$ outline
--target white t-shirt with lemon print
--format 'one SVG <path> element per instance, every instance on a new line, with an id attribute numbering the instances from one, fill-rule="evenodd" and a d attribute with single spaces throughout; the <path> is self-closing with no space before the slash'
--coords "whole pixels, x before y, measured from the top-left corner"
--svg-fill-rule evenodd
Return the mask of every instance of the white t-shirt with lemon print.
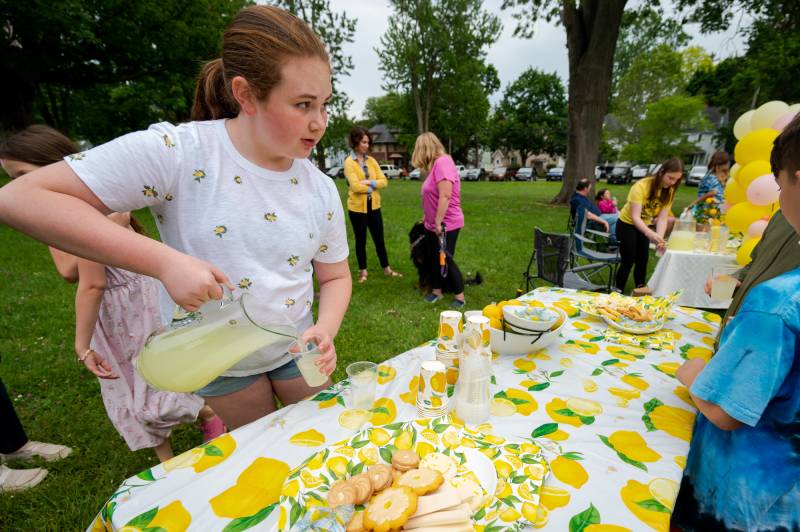
<path id="1" fill-rule="evenodd" d="M 163 242 L 178 250 L 211 263 L 221 269 L 241 291 L 249 293 L 248 305 L 254 305 L 264 323 L 286 323 L 287 316 L 301 332 L 313 323 L 311 309 L 314 295 L 312 260 L 333 264 L 348 258 L 348 248 L 341 200 L 333 181 L 305 159 L 296 159 L 289 170 L 282 172 L 266 170 L 245 159 L 233 146 L 223 120 L 174 124 L 156 123 L 147 130 L 131 133 L 85 152 L 66 157 L 67 162 L 80 178 L 105 205 L 114 211 L 123 212 L 149 207 L 155 218 Z M 244 376 L 271 370 L 290 361 L 285 345 L 277 345 L 251 354 L 224 374 L 231 376 Z M 161 293 L 162 322 L 170 323 L 176 306 L 162 286 Z"/>

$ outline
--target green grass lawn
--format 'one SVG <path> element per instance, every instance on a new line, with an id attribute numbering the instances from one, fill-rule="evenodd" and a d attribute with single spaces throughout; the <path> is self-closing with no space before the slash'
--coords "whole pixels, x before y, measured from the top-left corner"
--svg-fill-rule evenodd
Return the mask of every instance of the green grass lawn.
<path id="1" fill-rule="evenodd" d="M 96 379 L 75 361 L 73 350 L 73 287 L 58 278 L 45 245 L 0 225 L 0 357 L 0 373 L 31 439 L 67 444 L 75 450 L 69 458 L 46 466 L 51 474 L 38 488 L 23 493 L 0 495 L 0 528 L 4 530 L 73 530 L 85 528 L 106 499 L 122 480 L 156 463 L 152 451 L 130 452 L 106 417 Z M 364 285 L 354 284 L 352 301 L 336 341 L 339 363 L 333 380 L 342 379 L 345 365 L 357 360 L 381 361 L 409 349 L 435 336 L 438 312 L 448 307 L 449 297 L 435 305 L 426 304 L 414 286 L 416 272 L 409 258 L 407 232 L 421 216 L 419 182 L 393 181 L 383 195 L 383 216 L 391 266 L 406 275 L 401 279 L 383 276 L 370 240 L 368 244 L 369 279 Z M 462 184 L 462 203 L 467 224 L 459 237 L 456 258 L 465 275 L 480 271 L 485 283 L 466 289 L 467 308 L 478 309 L 491 302 L 514 297 L 531 254 L 533 227 L 560 232 L 565 231 L 568 209 L 547 204 L 561 184 L 540 182 L 470 182 Z M 176 429 L 171 442 L 178 453 L 201 443 L 200 431 L 188 425 Z M 677 213 L 695 196 L 697 188 L 682 187 L 673 210 Z M 610 186 L 616 197 L 623 203 L 628 186 Z M 151 218 L 145 212 L 142 217 L 152 234 L 156 234 Z M 337 184 L 344 200 L 347 194 L 343 180 Z M 350 255 L 351 270 L 356 272 L 355 254 Z"/>

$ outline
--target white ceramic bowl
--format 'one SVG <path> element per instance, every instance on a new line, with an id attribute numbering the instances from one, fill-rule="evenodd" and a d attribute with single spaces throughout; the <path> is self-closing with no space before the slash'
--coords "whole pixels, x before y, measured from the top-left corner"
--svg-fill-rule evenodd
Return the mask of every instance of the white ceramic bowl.
<path id="1" fill-rule="evenodd" d="M 550 346 L 558 340 L 560 331 L 565 325 L 567 316 L 561 309 L 553 308 L 554 311 L 559 313 L 564 319 L 556 329 L 543 333 L 537 340 L 536 336 L 518 334 L 511 332 L 506 332 L 494 328 L 490 328 L 491 340 L 491 348 L 501 356 L 512 355 L 521 355 L 536 352 Z"/>
<path id="2" fill-rule="evenodd" d="M 560 317 L 555 308 L 535 307 L 526 305 L 516 306 L 507 306 L 503 306 L 503 315 L 506 322 L 514 328 L 523 333 L 531 331 L 540 332 L 550 330 Z"/>

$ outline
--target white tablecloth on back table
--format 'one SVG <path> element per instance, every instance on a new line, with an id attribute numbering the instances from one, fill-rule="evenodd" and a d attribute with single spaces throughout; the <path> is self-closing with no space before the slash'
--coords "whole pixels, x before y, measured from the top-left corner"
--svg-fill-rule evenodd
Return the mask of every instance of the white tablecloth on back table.
<path id="1" fill-rule="evenodd" d="M 683 293 L 678 303 L 683 306 L 702 308 L 727 309 L 730 304 L 730 300 L 721 301 L 713 300 L 704 291 L 704 281 L 711 276 L 713 267 L 727 265 L 736 265 L 735 255 L 725 254 L 667 250 L 663 257 L 659 261 L 648 283 L 649 288 L 653 291 L 653 295 L 663 296 L 682 288 Z"/>

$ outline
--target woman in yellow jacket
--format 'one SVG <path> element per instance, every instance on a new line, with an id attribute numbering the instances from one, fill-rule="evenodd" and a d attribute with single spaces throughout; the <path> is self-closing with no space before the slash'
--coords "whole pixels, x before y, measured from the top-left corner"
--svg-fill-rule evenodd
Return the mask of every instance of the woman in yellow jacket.
<path id="1" fill-rule="evenodd" d="M 360 272 L 358 282 L 363 284 L 368 278 L 366 248 L 367 228 L 371 234 L 381 266 L 386 276 L 399 277 L 403 276 L 390 268 L 384 240 L 382 216 L 380 211 L 381 201 L 379 190 L 387 187 L 387 180 L 376 160 L 369 155 L 372 145 L 372 139 L 368 131 L 361 127 L 356 126 L 349 132 L 349 144 L 354 152 L 344 160 L 344 174 L 348 181 L 349 189 L 347 207 L 355 238 L 356 255 Z"/>

